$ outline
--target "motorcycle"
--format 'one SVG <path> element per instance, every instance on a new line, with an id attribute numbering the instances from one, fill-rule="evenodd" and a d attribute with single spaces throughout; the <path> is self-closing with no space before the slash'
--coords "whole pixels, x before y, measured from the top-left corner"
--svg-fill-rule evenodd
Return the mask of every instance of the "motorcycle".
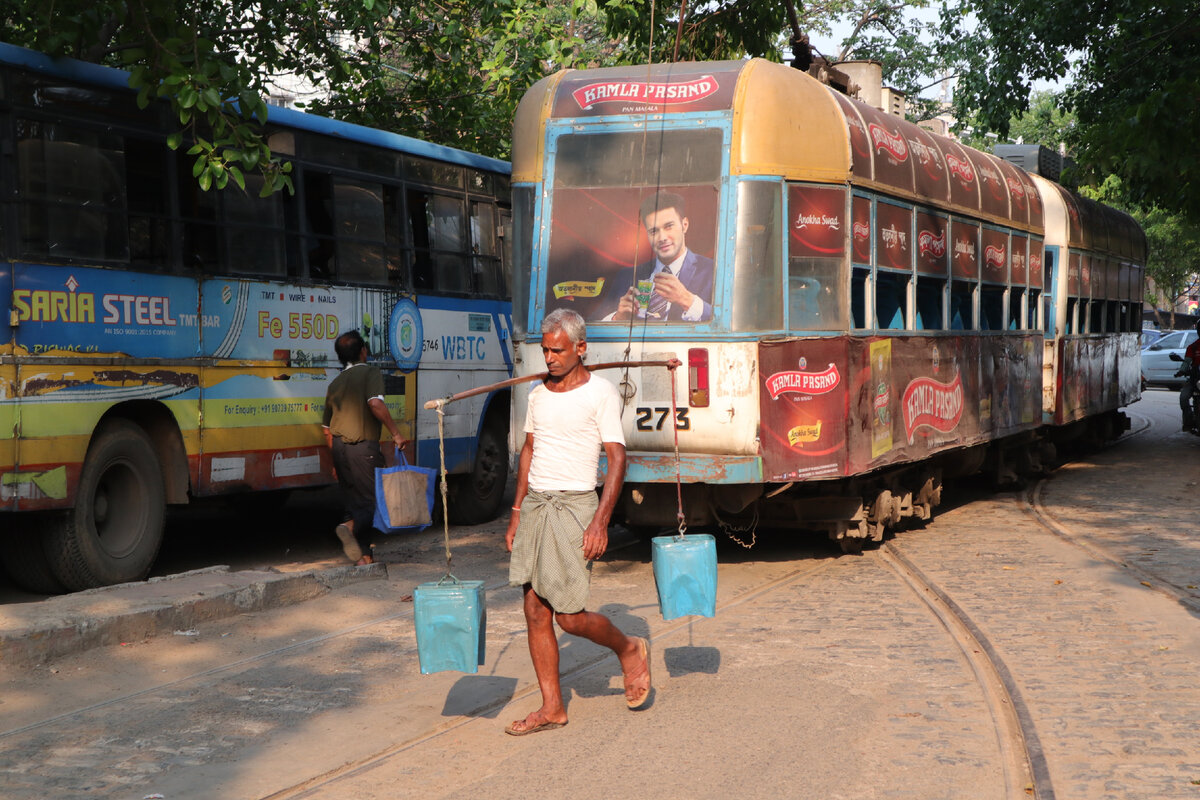
<path id="1" fill-rule="evenodd" d="M 1173 361 L 1181 362 L 1182 365 L 1174 376 L 1185 378 L 1186 386 L 1191 388 L 1190 398 L 1192 423 L 1189 432 L 1200 436 L 1200 371 L 1195 364 L 1176 353 L 1169 353 L 1168 358 Z"/>

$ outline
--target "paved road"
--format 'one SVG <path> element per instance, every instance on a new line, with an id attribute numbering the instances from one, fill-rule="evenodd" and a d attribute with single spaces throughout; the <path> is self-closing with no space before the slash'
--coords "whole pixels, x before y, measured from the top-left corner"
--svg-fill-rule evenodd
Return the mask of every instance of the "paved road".
<path id="1" fill-rule="evenodd" d="M 408 595 L 416 583 L 438 577 L 445 568 L 440 540 L 425 535 L 389 543 L 389 580 L 353 585 L 301 605 L 205 624 L 196 636 L 164 636 L 55 661 L 42 669 L 1 672 L 0 770 L 7 798 L 287 797 L 630 797 L 1009 798 L 1005 740 L 967 644 L 929 611 L 938 599 L 912 590 L 885 552 L 843 557 L 828 546 L 787 536 L 762 536 L 752 552 L 722 542 L 718 617 L 665 622 L 658 616 L 646 544 L 616 550 L 595 570 L 593 603 L 631 632 L 653 636 L 656 694 L 650 710 L 625 711 L 616 661 L 588 643 L 563 637 L 570 726 L 519 740 L 502 734 L 503 725 L 537 707 L 516 589 L 497 588 L 488 594 L 488 660 L 478 675 L 419 675 Z M 1063 799 L 1200 797 L 1200 693 L 1194 680 L 1200 651 L 1196 605 L 1143 578 L 1155 573 L 1189 593 L 1200 580 L 1200 553 L 1192 507 L 1200 474 L 1200 440 L 1176 433 L 1174 395 L 1153 391 L 1133 411 L 1157 426 L 1057 473 L 1037 495 L 1043 508 L 1078 544 L 1041 526 L 1018 492 L 989 496 L 947 510 L 925 529 L 904 532 L 889 544 L 957 604 L 1007 671 L 1042 771 L 1037 796 Z M 502 521 L 455 533 L 455 574 L 503 582 Z M 1135 563 L 1142 572 L 1125 570 L 1104 555 Z"/>

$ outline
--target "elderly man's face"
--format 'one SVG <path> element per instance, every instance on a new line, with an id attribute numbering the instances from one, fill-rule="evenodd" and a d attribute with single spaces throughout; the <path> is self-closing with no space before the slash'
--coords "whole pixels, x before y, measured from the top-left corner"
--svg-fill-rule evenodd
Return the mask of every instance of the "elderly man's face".
<path id="1" fill-rule="evenodd" d="M 688 219 L 680 217 L 678 211 L 673 208 L 666 208 L 645 216 L 644 222 L 651 246 L 659 260 L 665 264 L 670 264 L 679 257 L 685 245 L 685 235 L 688 228 Z"/>
<path id="2" fill-rule="evenodd" d="M 543 334 L 542 350 L 548 372 L 552 378 L 559 378 L 569 373 L 579 365 L 586 351 L 586 342 L 572 343 L 568 335 L 561 330 L 554 330 Z"/>

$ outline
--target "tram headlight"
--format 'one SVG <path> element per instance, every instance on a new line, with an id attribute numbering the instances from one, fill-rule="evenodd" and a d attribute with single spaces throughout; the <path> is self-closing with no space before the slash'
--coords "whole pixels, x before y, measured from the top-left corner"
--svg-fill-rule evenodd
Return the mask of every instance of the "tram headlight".
<path id="1" fill-rule="evenodd" d="M 707 348 L 689 348 L 688 355 L 689 405 L 693 407 L 707 407 L 709 403 L 709 357 Z"/>

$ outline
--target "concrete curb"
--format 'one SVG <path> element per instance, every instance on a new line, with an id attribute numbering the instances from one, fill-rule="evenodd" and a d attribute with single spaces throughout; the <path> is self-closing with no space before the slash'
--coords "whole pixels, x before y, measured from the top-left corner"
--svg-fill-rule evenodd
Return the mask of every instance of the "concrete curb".
<path id="1" fill-rule="evenodd" d="M 333 590 L 359 581 L 387 579 L 386 564 L 377 563 L 363 567 L 347 565 L 289 573 L 266 571 L 231 572 L 225 565 L 145 581 L 100 588 L 29 603 L 0 607 L 0 666 L 27 667 L 97 647 L 136 641 L 177 630 L 187 631 L 202 622 L 289 605 L 320 597 Z"/>

